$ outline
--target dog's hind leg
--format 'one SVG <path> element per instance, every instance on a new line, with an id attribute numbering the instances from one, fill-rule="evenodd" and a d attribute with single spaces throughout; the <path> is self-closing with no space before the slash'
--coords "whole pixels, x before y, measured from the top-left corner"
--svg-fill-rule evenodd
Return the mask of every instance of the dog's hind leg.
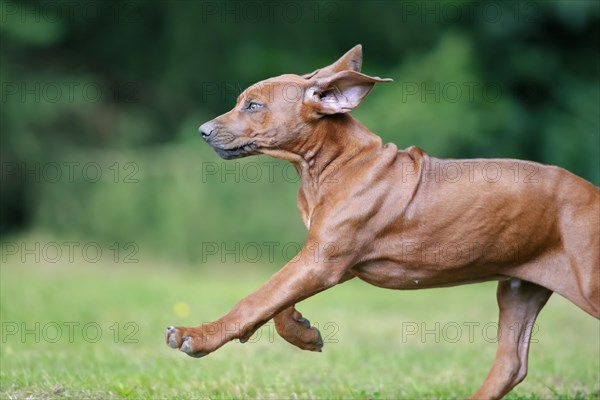
<path id="1" fill-rule="evenodd" d="M 498 282 L 497 299 L 500 311 L 498 334 L 498 348 L 493 365 L 481 387 L 473 394 L 472 399 L 498 399 L 505 395 L 524 379 L 527 373 L 527 366 L 530 336 L 536 317 L 553 292 L 541 286 L 529 282 L 515 279 Z"/>

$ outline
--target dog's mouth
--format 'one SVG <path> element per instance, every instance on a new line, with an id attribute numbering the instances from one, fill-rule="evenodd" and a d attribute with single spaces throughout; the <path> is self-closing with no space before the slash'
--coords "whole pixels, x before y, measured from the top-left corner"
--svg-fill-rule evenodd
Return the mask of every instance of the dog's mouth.
<path id="1" fill-rule="evenodd" d="M 229 160 L 243 157 L 248 156 L 253 154 L 258 147 L 254 142 L 249 142 L 242 145 L 229 147 L 225 148 L 216 146 L 217 145 L 211 145 L 215 151 L 222 159 Z"/>

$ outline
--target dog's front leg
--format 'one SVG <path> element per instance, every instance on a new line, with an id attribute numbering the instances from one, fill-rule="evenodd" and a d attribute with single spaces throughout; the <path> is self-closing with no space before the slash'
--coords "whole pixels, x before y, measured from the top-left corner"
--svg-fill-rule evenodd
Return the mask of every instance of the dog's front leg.
<path id="1" fill-rule="evenodd" d="M 320 259 L 314 256 L 315 252 L 309 250 L 305 246 L 298 257 L 287 264 L 257 290 L 236 304 L 229 313 L 215 322 L 202 324 L 195 327 L 168 327 L 166 334 L 166 343 L 173 348 L 177 348 L 193 357 L 201 357 L 216 350 L 224 344 L 236 338 L 247 339 L 257 329 L 280 312 L 298 302 L 335 285 L 343 279 L 350 265 L 343 262 L 338 258 L 324 257 Z M 326 254 L 324 251 L 317 254 Z"/>

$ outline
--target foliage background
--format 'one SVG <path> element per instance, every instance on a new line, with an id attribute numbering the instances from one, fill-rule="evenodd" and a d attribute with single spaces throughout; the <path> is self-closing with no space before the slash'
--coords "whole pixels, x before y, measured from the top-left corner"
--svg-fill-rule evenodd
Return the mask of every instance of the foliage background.
<path id="1" fill-rule="evenodd" d="M 203 259 L 201 242 L 260 243 L 267 241 L 302 243 L 304 230 L 295 208 L 296 181 L 283 163 L 270 168 L 266 157 L 224 163 L 198 138 L 197 127 L 203 122 L 231 108 L 238 93 L 253 82 L 285 72 L 305 73 L 330 63 L 358 42 L 364 45 L 364 73 L 394 78 L 395 83 L 378 86 L 354 114 L 369 128 L 400 147 L 416 145 L 439 157 L 498 157 L 521 158 L 562 166 L 598 185 L 600 181 L 599 82 L 598 48 L 600 9 L 595 1 L 497 1 L 405 2 L 399 1 L 217 2 L 213 1 L 91 2 L 14 2 L 2 0 L 1 47 L 2 110 L 2 169 L 1 235 L 37 229 L 64 237 L 87 238 L 108 243 L 134 241 L 147 253 L 197 265 Z M 99 166 L 102 179 L 93 183 Z"/>

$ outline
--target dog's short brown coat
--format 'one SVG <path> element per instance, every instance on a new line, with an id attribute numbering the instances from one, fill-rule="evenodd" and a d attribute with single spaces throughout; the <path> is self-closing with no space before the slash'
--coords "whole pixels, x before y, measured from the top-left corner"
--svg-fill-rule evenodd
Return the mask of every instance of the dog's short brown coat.
<path id="1" fill-rule="evenodd" d="M 218 321 L 194 327 L 168 327 L 166 343 L 194 357 L 206 355 L 233 339 L 247 340 L 258 327 L 273 318 L 280 336 L 302 349 L 319 351 L 323 344 L 319 334 L 294 307 L 297 302 L 354 277 L 384 288 L 411 289 L 456 285 L 487 280 L 498 280 L 499 327 L 518 327 L 517 335 L 500 336 L 497 357 L 483 385 L 474 393 L 473 398 L 500 398 L 526 377 L 527 369 L 528 339 L 537 314 L 553 292 L 557 292 L 596 318 L 600 318 L 600 189 L 561 168 L 524 161 L 500 159 L 445 160 L 434 158 L 415 146 L 402 151 L 383 141 L 347 113 L 359 105 L 375 83 L 391 81 L 361 74 L 362 48 L 357 45 L 332 65 L 303 76 L 284 75 L 259 82 L 240 94 L 234 109 L 201 126 L 202 136 L 225 159 L 265 153 L 294 163 L 301 180 L 297 206 L 308 229 L 307 242 L 300 255 Z"/>

